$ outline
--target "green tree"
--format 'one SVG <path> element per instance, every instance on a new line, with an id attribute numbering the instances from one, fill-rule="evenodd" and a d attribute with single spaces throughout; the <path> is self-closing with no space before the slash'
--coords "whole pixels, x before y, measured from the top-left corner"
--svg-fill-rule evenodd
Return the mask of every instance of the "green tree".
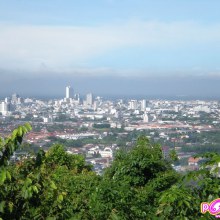
<path id="1" fill-rule="evenodd" d="M 143 136 L 139 137 L 136 145 L 132 150 L 127 153 L 122 151 L 118 152 L 111 167 L 107 169 L 102 180 L 96 190 L 92 195 L 91 202 L 91 215 L 97 219 L 113 219 L 117 217 L 119 219 L 152 219 L 152 216 L 156 216 L 156 209 L 161 191 L 168 189 L 178 181 L 179 176 L 172 168 L 168 161 L 163 158 L 161 148 L 158 144 L 151 144 L 147 138 Z"/>
<path id="2" fill-rule="evenodd" d="M 204 158 L 204 162 L 199 171 L 194 171 L 187 174 L 182 177 L 180 181 L 162 193 L 159 202 L 159 207 L 157 211 L 158 216 L 162 219 L 215 219 L 215 217 L 207 213 L 205 215 L 201 214 L 200 210 L 200 206 L 202 202 L 210 202 L 220 197 L 220 179 L 219 177 L 220 169 L 218 165 L 220 162 L 220 155 L 215 153 L 208 153 L 200 156 Z"/>
<path id="3" fill-rule="evenodd" d="M 1 140 L 1 150 L 2 154 L 0 160 L 1 160 L 0 191 L 0 217 L 3 219 L 45 219 L 49 218 L 58 219 L 67 219 L 73 217 L 76 219 L 90 219 L 89 212 L 88 199 L 90 194 L 98 183 L 100 177 L 96 176 L 94 172 L 91 171 L 91 166 L 86 165 L 83 157 L 79 155 L 73 155 L 67 154 L 61 145 L 55 145 L 46 153 L 41 150 L 36 157 L 27 159 L 15 164 L 10 164 L 9 161 L 10 157 L 16 149 L 18 149 L 22 141 L 23 135 L 31 128 L 27 125 L 20 127 L 13 132 L 12 136 L 5 140 Z"/>
<path id="4" fill-rule="evenodd" d="M 0 139 L 0 219 L 58 219 L 94 219 L 98 220 L 107 219 L 168 219 L 214 219 L 215 217 L 207 213 L 204 215 L 200 213 L 200 202 L 210 202 L 220 196 L 220 184 L 219 171 L 220 155 L 216 153 L 207 153 L 204 155 L 199 155 L 203 160 L 200 170 L 191 172 L 184 175 L 180 175 L 172 168 L 171 161 L 163 158 L 161 147 L 157 144 L 153 144 L 144 136 L 139 137 L 135 146 L 127 152 L 123 151 L 118 151 L 112 164 L 105 172 L 103 176 L 98 176 L 92 171 L 92 167 L 86 164 L 82 156 L 68 154 L 63 146 L 59 144 L 55 144 L 46 152 L 40 150 L 36 156 L 21 160 L 15 164 L 10 161 L 10 157 L 21 147 L 24 135 L 31 129 L 31 125 L 27 124 L 16 128 L 8 138 Z M 172 152 L 174 160 L 176 152 Z"/>

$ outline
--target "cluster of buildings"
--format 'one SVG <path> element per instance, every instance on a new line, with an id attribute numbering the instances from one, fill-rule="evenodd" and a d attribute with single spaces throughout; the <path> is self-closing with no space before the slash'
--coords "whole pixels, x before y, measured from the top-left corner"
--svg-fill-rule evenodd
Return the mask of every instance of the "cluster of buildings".
<path id="1" fill-rule="evenodd" d="M 33 130 L 28 137 L 30 142 L 41 146 L 50 141 L 51 137 L 72 141 L 84 139 L 102 140 L 104 138 L 112 135 L 112 129 L 116 134 L 116 139 L 122 135 L 125 139 L 133 132 L 148 132 L 148 136 L 154 140 L 166 145 L 169 147 L 164 147 L 164 155 L 167 156 L 171 147 L 175 148 L 181 156 L 181 146 L 186 139 L 190 140 L 190 134 L 194 132 L 212 131 L 220 129 L 220 105 L 218 101 L 203 101 L 199 100 L 187 101 L 178 100 L 172 101 L 168 100 L 126 99 L 107 100 L 99 96 L 94 96 L 91 92 L 83 98 L 78 94 L 75 94 L 71 86 L 65 87 L 65 96 L 63 99 L 47 100 L 40 100 L 32 98 L 23 98 L 16 94 L 6 98 L 0 102 L 0 124 L 5 125 L 0 127 L 0 135 L 4 135 L 10 133 L 14 126 L 21 124 L 27 121 L 32 122 Z M 118 146 L 111 147 L 113 143 L 109 143 L 101 148 L 97 145 L 83 151 L 87 155 L 96 155 L 96 158 L 89 158 L 90 162 L 96 164 L 95 160 L 105 160 L 107 164 L 111 163 L 114 153 Z M 188 157 L 193 156 L 189 154 Z M 209 120 L 205 121 L 208 117 Z"/>

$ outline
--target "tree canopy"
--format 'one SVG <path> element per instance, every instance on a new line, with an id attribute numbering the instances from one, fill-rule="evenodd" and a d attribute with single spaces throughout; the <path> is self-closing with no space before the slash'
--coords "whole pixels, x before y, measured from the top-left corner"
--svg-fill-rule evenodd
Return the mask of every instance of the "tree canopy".
<path id="1" fill-rule="evenodd" d="M 161 148 L 158 144 L 153 144 L 144 136 L 139 137 L 134 147 L 127 152 L 120 150 L 117 153 L 111 166 L 107 168 L 102 176 L 97 175 L 85 161 L 84 156 L 68 154 L 65 150 L 65 147 L 59 144 L 52 145 L 48 151 L 39 150 L 38 154 L 24 158 L 16 163 L 10 160 L 13 153 L 21 147 L 23 138 L 26 133 L 32 129 L 28 123 L 15 129 L 9 137 L 4 139 L 0 138 L 0 219 L 68 219 L 94 219 L 98 220 L 109 219 L 115 220 L 122 219 L 216 219 L 208 213 L 204 214 L 200 213 L 200 206 L 201 202 L 209 202 L 220 197 L 220 183 L 218 162 L 220 162 L 220 155 L 213 153 L 209 153 L 199 156 L 205 158 L 200 170 L 191 172 L 183 175 L 176 172 L 172 166 L 172 162 L 177 159 L 174 151 L 169 160 L 164 158 L 162 153 Z"/>

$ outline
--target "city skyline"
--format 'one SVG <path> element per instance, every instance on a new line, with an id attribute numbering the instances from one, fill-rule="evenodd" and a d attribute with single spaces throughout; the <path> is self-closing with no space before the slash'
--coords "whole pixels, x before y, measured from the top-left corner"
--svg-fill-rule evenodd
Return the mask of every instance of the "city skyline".
<path id="1" fill-rule="evenodd" d="M 24 0 L 7 2 L 0 0 L 0 79 L 1 96 L 16 91 L 22 94 L 55 96 L 61 94 L 62 87 L 69 82 L 77 85 L 79 90 L 86 94 L 90 90 L 94 92 L 109 95 L 147 95 L 156 96 L 161 95 L 170 96 L 175 95 L 210 97 L 220 94 L 218 87 L 220 80 L 220 66 L 219 62 L 220 54 L 220 17 L 218 11 L 220 2 L 203 0 L 187 1 L 179 1 L 169 0 L 165 2 L 161 0 L 151 1 L 100 0 L 96 2 L 83 1 L 55 0 L 52 5 L 49 0 L 36 2 Z"/>
<path id="2" fill-rule="evenodd" d="M 146 98 L 152 99 L 156 98 L 167 99 L 184 99 L 188 100 L 203 99 L 211 99 L 213 100 L 220 99 L 219 90 L 220 78 L 210 77 L 189 77 L 191 78 L 183 77 L 176 78 L 168 77 L 163 77 L 161 81 L 158 77 L 144 78 L 135 78 L 137 77 L 130 78 L 116 77 L 118 78 L 110 77 L 102 77 L 98 78 L 94 77 L 78 77 L 71 81 L 74 83 L 68 83 L 72 80 L 59 78 L 58 80 L 53 81 L 49 78 L 43 80 L 39 78 L 34 80 L 21 78 L 21 79 L 14 78 L 12 82 L 2 85 L 1 84 L 0 99 L 9 96 L 14 93 L 18 93 L 22 96 L 29 97 L 46 98 L 60 98 L 65 96 L 65 87 L 68 85 L 74 85 L 74 90 L 77 94 L 79 93 L 84 96 L 91 92 L 96 95 L 100 95 L 109 98 L 135 98 L 139 99 Z M 48 86 L 48 82 L 50 82 L 50 86 Z M 23 79 L 25 83 L 23 85 Z"/>

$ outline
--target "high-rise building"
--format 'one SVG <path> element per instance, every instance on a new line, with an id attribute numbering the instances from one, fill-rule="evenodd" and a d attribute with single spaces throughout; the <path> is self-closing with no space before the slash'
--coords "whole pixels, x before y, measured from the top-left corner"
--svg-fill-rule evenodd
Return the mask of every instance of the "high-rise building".
<path id="1" fill-rule="evenodd" d="M 74 99 L 78 101 L 80 101 L 80 94 L 74 94 Z"/>
<path id="2" fill-rule="evenodd" d="M 98 107 L 98 101 L 94 101 L 94 103 L 93 107 L 94 111 L 96 111 Z"/>
<path id="3" fill-rule="evenodd" d="M 144 98 L 141 102 L 141 111 L 145 111 L 146 109 L 146 100 Z"/>
<path id="4" fill-rule="evenodd" d="M 66 94 L 65 98 L 68 99 L 73 97 L 73 91 L 71 87 L 72 86 L 67 86 L 66 89 Z"/>
<path id="5" fill-rule="evenodd" d="M 19 96 L 20 95 L 17 95 L 16 93 L 12 95 L 12 99 L 11 100 L 13 104 L 17 104 L 17 103 Z"/>
<path id="6" fill-rule="evenodd" d="M 145 112 L 143 116 L 143 122 L 148 123 L 149 121 L 149 119 L 147 113 Z"/>
<path id="7" fill-rule="evenodd" d="M 129 103 L 129 108 L 133 110 L 136 110 L 138 108 L 138 104 L 137 100 L 131 100 Z"/>
<path id="8" fill-rule="evenodd" d="M 10 103 L 11 101 L 12 100 L 8 97 L 6 97 L 5 100 L 6 103 Z"/>
<path id="9" fill-rule="evenodd" d="M 22 104 L 23 102 L 23 98 L 19 97 L 17 100 L 17 104 Z"/>
<path id="10" fill-rule="evenodd" d="M 93 103 L 93 97 L 92 93 L 90 93 L 86 95 L 86 104 L 91 106 Z"/>
<path id="11" fill-rule="evenodd" d="M 0 105 L 0 111 L 2 114 L 3 115 L 7 115 L 7 114 L 9 110 L 9 104 L 5 102 L 2 102 Z"/>

